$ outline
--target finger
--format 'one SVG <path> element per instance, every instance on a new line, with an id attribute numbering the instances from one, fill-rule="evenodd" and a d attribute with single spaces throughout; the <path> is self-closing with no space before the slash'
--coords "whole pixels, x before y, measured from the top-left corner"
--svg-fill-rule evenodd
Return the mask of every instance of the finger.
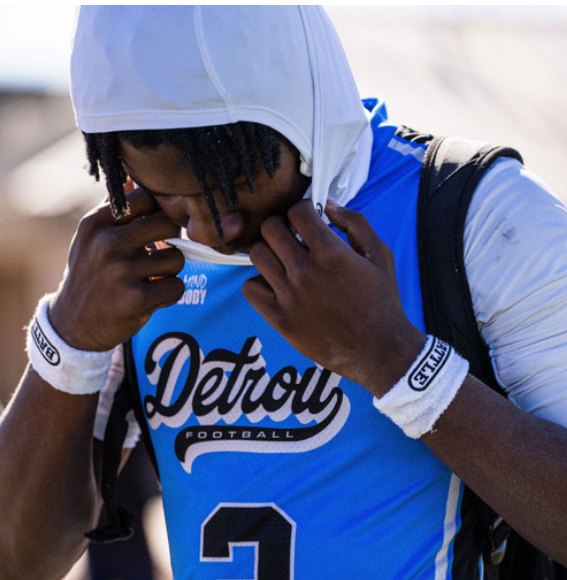
<path id="1" fill-rule="evenodd" d="M 176 248 L 167 248 L 163 249 L 143 250 L 133 261 L 131 266 L 133 276 L 140 279 L 161 277 L 176 276 L 183 268 L 185 264 L 185 260 L 181 251 Z"/>
<path id="2" fill-rule="evenodd" d="M 161 209 L 153 195 L 141 188 L 137 188 L 132 191 L 125 193 L 129 208 L 129 214 L 126 216 L 118 218 L 111 216 L 113 221 L 116 225 L 123 225 L 131 222 L 143 216 L 149 215 Z"/>
<path id="3" fill-rule="evenodd" d="M 356 253 L 375 264 L 379 262 L 382 254 L 387 248 L 386 244 L 380 239 L 373 229 L 364 215 L 359 212 L 347 209 L 328 201 L 325 212 L 331 224 L 346 235 L 348 243 Z"/>
<path id="4" fill-rule="evenodd" d="M 158 309 L 171 306 L 179 301 L 185 292 L 185 284 L 180 278 L 173 276 L 169 277 L 151 280 L 147 280 L 142 283 L 145 285 L 145 301 L 148 312 L 152 312 Z"/>
<path id="5" fill-rule="evenodd" d="M 141 216 L 150 214 L 161 209 L 154 196 L 139 188 L 133 191 L 125 194 L 129 204 L 129 214 L 118 218 L 114 217 L 108 199 L 102 202 L 84 216 L 101 224 L 110 225 L 125 225 L 137 219 Z"/>
<path id="6" fill-rule="evenodd" d="M 290 225 L 299 235 L 305 243 L 307 247 L 314 250 L 323 245 L 327 246 L 336 242 L 336 237 L 316 212 L 314 208 L 311 200 L 302 200 L 291 207 L 288 211 L 287 215 Z"/>
<path id="7" fill-rule="evenodd" d="M 166 239 L 172 237 L 178 237 L 180 234 L 180 228 L 170 220 L 161 209 L 149 215 L 144 215 L 128 224 L 124 224 L 120 229 L 116 228 L 115 233 L 119 234 L 125 245 L 129 248 L 141 248 L 150 243 Z"/>
<path id="8" fill-rule="evenodd" d="M 298 259 L 300 255 L 306 251 L 306 247 L 298 239 L 291 229 L 288 223 L 280 216 L 274 216 L 267 219 L 262 223 L 260 231 L 262 236 L 272 251 L 280 261 L 285 269 L 286 264 L 292 264 Z"/>
<path id="9" fill-rule="evenodd" d="M 259 314 L 269 322 L 276 307 L 277 300 L 273 290 L 267 282 L 262 276 L 256 276 L 245 281 L 242 287 L 242 293 L 246 299 Z"/>
<path id="10" fill-rule="evenodd" d="M 270 247 L 265 241 L 261 240 L 255 244 L 251 249 L 249 255 L 251 262 L 258 270 L 263 277 L 266 283 L 277 293 L 277 289 L 282 287 L 285 282 L 286 276 L 285 268 L 282 263 L 274 253 Z"/>

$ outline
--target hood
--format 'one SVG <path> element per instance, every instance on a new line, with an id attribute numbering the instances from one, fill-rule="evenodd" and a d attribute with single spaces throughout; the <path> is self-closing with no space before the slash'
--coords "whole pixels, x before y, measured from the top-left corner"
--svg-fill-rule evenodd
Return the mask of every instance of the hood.
<path id="1" fill-rule="evenodd" d="M 355 194 L 367 177 L 371 138 L 368 120 L 343 49 L 332 24 L 323 10 L 315 6 L 89 6 L 79 8 L 71 62 L 71 94 L 78 127 L 86 133 L 126 130 L 159 129 L 205 126 L 247 121 L 268 125 L 284 135 L 300 152 L 302 172 L 313 177 L 308 196 L 321 216 L 328 196 L 343 205 Z"/>

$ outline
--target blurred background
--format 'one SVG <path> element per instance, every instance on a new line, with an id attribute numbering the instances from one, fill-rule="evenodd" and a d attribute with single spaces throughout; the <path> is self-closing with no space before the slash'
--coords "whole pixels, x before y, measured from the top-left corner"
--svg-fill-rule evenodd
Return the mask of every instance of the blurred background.
<path id="1" fill-rule="evenodd" d="M 567 201 L 567 70 L 567 6 L 359 6 L 355 7 L 325 6 L 344 44 L 362 95 L 385 98 L 392 121 L 435 134 L 461 135 L 515 147 L 523 154 L 527 166 L 536 171 L 563 200 Z M 67 90 L 68 59 L 75 8 L 70 6 L 0 6 L 0 248 L 0 406 L 6 403 L 26 365 L 23 328 L 28 322 L 40 295 L 56 289 L 64 268 L 69 244 L 79 216 L 106 196 L 103 186 L 88 177 L 81 137 L 76 130 Z M 111 568 L 89 569 L 85 558 L 68 577 L 77 580 L 168 579 L 166 550 L 158 498 L 145 504 L 146 532 L 137 535 L 148 540 L 153 562 L 137 554 L 147 551 L 145 542 L 135 545 L 133 557 L 124 544 L 91 556 L 111 563 Z M 131 477 L 143 482 L 141 498 L 157 498 L 155 485 L 147 481 L 147 466 L 142 455 Z M 143 564 L 148 574 L 127 575 L 121 568 L 133 570 L 133 561 Z"/>

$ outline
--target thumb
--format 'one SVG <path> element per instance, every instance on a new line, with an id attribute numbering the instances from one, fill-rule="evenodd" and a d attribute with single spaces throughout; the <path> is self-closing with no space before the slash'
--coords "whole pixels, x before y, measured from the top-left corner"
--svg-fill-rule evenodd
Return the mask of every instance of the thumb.
<path id="1" fill-rule="evenodd" d="M 345 234 L 348 242 L 351 247 L 357 254 L 375 264 L 379 263 L 381 255 L 387 247 L 385 243 L 380 239 L 373 229 L 364 215 L 359 212 L 342 207 L 332 200 L 328 200 L 325 211 L 330 223 L 340 231 Z"/>

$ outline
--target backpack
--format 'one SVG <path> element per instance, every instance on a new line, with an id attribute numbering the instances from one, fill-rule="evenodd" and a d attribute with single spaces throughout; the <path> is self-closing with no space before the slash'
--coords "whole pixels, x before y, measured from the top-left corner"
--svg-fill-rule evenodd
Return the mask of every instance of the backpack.
<path id="1" fill-rule="evenodd" d="M 512 149 L 460 138 L 437 138 L 402 127 L 397 134 L 409 141 L 428 144 L 422 168 L 418 198 L 418 250 L 425 323 L 427 332 L 445 340 L 469 361 L 471 373 L 500 394 L 506 396 L 496 381 L 486 345 L 477 327 L 464 263 L 463 238 L 467 211 L 475 189 L 488 168 L 499 158 L 508 157 L 522 161 L 520 154 Z M 486 580 L 549 580 L 567 578 L 567 571 L 531 545 L 520 536 L 486 504 L 466 487 L 463 502 L 469 502 L 477 514 L 476 533 L 483 546 L 482 555 Z"/>
<path id="2" fill-rule="evenodd" d="M 464 265 L 463 237 L 468 206 L 478 183 L 495 160 L 501 157 L 510 157 L 522 161 L 520 154 L 513 149 L 459 138 L 438 138 L 401 126 L 395 134 L 408 141 L 428 145 L 422 166 L 418 198 L 418 253 L 426 330 L 450 344 L 469 361 L 471 373 L 500 394 L 506 396 L 495 378 L 486 346 L 477 327 Z M 466 487 L 463 497 L 471 520 L 461 524 L 473 527 L 476 544 L 481 546 L 485 580 L 567 580 L 567 571 L 528 543 L 515 532 L 486 504 Z M 144 443 L 159 480 L 157 463 L 147 428 L 138 391 L 127 377 L 135 377 L 130 341 L 124 345 L 126 371 L 124 382 L 117 391 L 105 434 L 102 479 L 102 492 L 108 523 L 86 534 L 93 543 L 106 543 L 127 539 L 132 535 L 132 513 L 114 504 L 114 488 L 127 428 L 126 414 L 132 408 L 141 427 Z M 477 559 L 470 561 L 466 574 L 479 567 Z"/>

